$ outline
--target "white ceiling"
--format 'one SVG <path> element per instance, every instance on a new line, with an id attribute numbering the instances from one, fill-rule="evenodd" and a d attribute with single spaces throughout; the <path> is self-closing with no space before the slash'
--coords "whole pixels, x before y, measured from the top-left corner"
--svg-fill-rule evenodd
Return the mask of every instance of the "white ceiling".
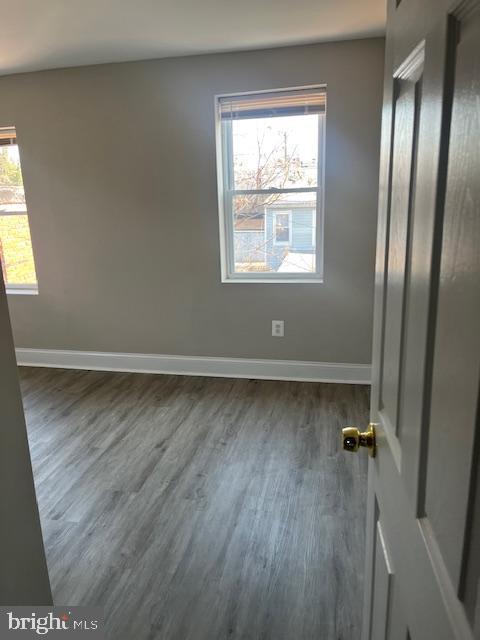
<path id="1" fill-rule="evenodd" d="M 61 67 L 222 51 L 228 51 L 313 42 L 365 37 L 383 34 L 385 21 L 385 0 L 11 0 L 1 13 L 0 74 Z"/>

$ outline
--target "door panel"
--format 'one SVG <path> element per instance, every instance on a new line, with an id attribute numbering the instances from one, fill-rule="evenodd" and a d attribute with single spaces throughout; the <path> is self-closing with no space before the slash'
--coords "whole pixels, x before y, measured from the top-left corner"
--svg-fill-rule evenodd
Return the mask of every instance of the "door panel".
<path id="1" fill-rule="evenodd" d="M 389 0 L 388 11 L 377 250 L 371 419 L 377 426 L 377 457 L 370 462 L 366 565 L 366 591 L 363 639 L 472 640 L 479 627 L 480 528 L 478 467 L 480 440 L 478 412 L 480 372 L 480 0 L 453 2 L 446 0 Z"/>
<path id="2" fill-rule="evenodd" d="M 480 292 L 478 286 L 478 274 L 480 270 L 480 246 L 478 241 L 480 228 L 480 99 L 480 12 L 477 13 L 458 22 L 458 44 L 456 54 L 454 99 L 451 126 L 438 300 L 433 361 L 432 393 L 425 510 L 456 588 L 459 584 L 470 483 L 479 383 L 478 355 L 480 351 Z"/>
<path id="3" fill-rule="evenodd" d="M 401 601 L 399 589 L 393 585 L 391 599 L 391 607 L 389 615 L 389 623 L 387 635 L 384 637 L 390 640 L 408 640 L 410 637 L 408 628 L 406 625 L 404 608 Z"/>
<path id="4" fill-rule="evenodd" d="M 480 591 L 479 587 L 480 577 L 480 474 L 479 470 L 480 460 L 480 439 L 478 425 L 477 427 L 475 450 L 475 457 L 473 463 L 474 474 L 472 476 L 472 498 L 469 508 L 469 512 L 467 520 L 467 534 L 461 583 L 460 594 L 466 610 L 467 616 L 474 631 L 475 638 L 480 638 Z M 477 410 L 477 426 L 479 419 L 478 408 Z"/>
<path id="5" fill-rule="evenodd" d="M 389 615 L 392 584 L 393 572 L 382 529 L 380 522 L 378 520 L 375 545 L 375 573 L 374 582 L 375 588 L 373 602 L 373 617 L 372 632 L 371 636 L 372 640 L 384 640 L 387 636 L 387 632 L 389 624 Z"/>
<path id="6" fill-rule="evenodd" d="M 406 268 L 409 245 L 416 161 L 416 148 L 419 99 L 421 82 L 421 66 L 415 66 L 414 75 L 396 79 L 394 86 L 394 128 L 392 162 L 391 202 L 388 221 L 389 233 L 388 245 L 389 247 L 386 277 L 387 283 L 386 292 L 383 362 L 380 400 L 385 422 L 399 436 L 399 411 L 401 359 L 403 334 L 406 284 L 407 272 Z"/>

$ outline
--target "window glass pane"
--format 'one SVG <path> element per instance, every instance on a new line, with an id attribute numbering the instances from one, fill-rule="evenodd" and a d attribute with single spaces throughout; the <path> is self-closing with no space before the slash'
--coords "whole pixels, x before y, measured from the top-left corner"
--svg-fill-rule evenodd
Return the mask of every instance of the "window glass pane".
<path id="1" fill-rule="evenodd" d="M 37 284 L 35 269 L 25 197 L 22 177 L 18 145 L 14 144 L 2 144 L 0 148 L 0 260 L 6 285 L 27 284 Z"/>
<path id="2" fill-rule="evenodd" d="M 316 114 L 294 116 L 241 119 L 231 121 L 232 133 L 234 189 L 301 188 L 317 186 L 318 156 L 318 128 L 320 116 Z"/>
<path id="3" fill-rule="evenodd" d="M 0 145 L 0 204 L 17 204 L 15 203 L 25 204 L 25 198 L 18 146 L 17 144 Z"/>
<path id="4" fill-rule="evenodd" d="M 28 215 L 2 215 L 2 210 L 0 204 L 0 257 L 6 285 L 25 284 L 35 284 L 37 280 L 35 270 L 28 219 Z"/>
<path id="5" fill-rule="evenodd" d="M 289 212 L 285 213 L 276 212 L 274 216 L 274 239 L 276 243 L 288 243 L 290 240 L 290 216 Z"/>
<path id="6" fill-rule="evenodd" d="M 314 273 L 316 269 L 316 233 L 315 229 L 316 211 L 316 192 L 293 193 L 234 196 L 233 201 L 233 231 L 234 267 L 235 273 Z"/>

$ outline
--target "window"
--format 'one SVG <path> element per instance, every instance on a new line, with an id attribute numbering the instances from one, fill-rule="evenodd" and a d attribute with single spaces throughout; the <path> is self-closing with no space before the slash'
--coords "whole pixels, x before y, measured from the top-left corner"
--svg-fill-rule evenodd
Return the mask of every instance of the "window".
<path id="1" fill-rule="evenodd" d="M 0 261 L 6 288 L 8 293 L 37 293 L 37 281 L 31 241 L 27 209 L 20 162 L 20 157 L 15 128 L 0 128 Z"/>
<path id="2" fill-rule="evenodd" d="M 222 262 L 222 280 L 231 282 L 300 281 L 322 281 L 322 230 L 324 133 L 326 112 L 326 87 L 308 87 L 295 89 L 222 96 L 216 97 L 220 227 Z"/>
<path id="3" fill-rule="evenodd" d="M 291 213 L 278 211 L 274 215 L 274 238 L 273 240 L 275 245 L 286 245 L 290 244 L 291 238 Z"/>

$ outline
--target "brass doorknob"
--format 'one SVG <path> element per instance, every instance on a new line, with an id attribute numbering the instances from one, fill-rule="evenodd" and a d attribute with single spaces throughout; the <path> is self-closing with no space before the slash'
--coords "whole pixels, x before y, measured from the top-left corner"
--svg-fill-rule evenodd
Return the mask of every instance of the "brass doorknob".
<path id="1" fill-rule="evenodd" d="M 365 447 L 368 449 L 370 457 L 374 457 L 376 452 L 375 424 L 370 423 L 367 430 L 361 433 L 357 427 L 346 427 L 342 429 L 343 450 L 354 452 L 358 451 L 359 447 Z"/>

